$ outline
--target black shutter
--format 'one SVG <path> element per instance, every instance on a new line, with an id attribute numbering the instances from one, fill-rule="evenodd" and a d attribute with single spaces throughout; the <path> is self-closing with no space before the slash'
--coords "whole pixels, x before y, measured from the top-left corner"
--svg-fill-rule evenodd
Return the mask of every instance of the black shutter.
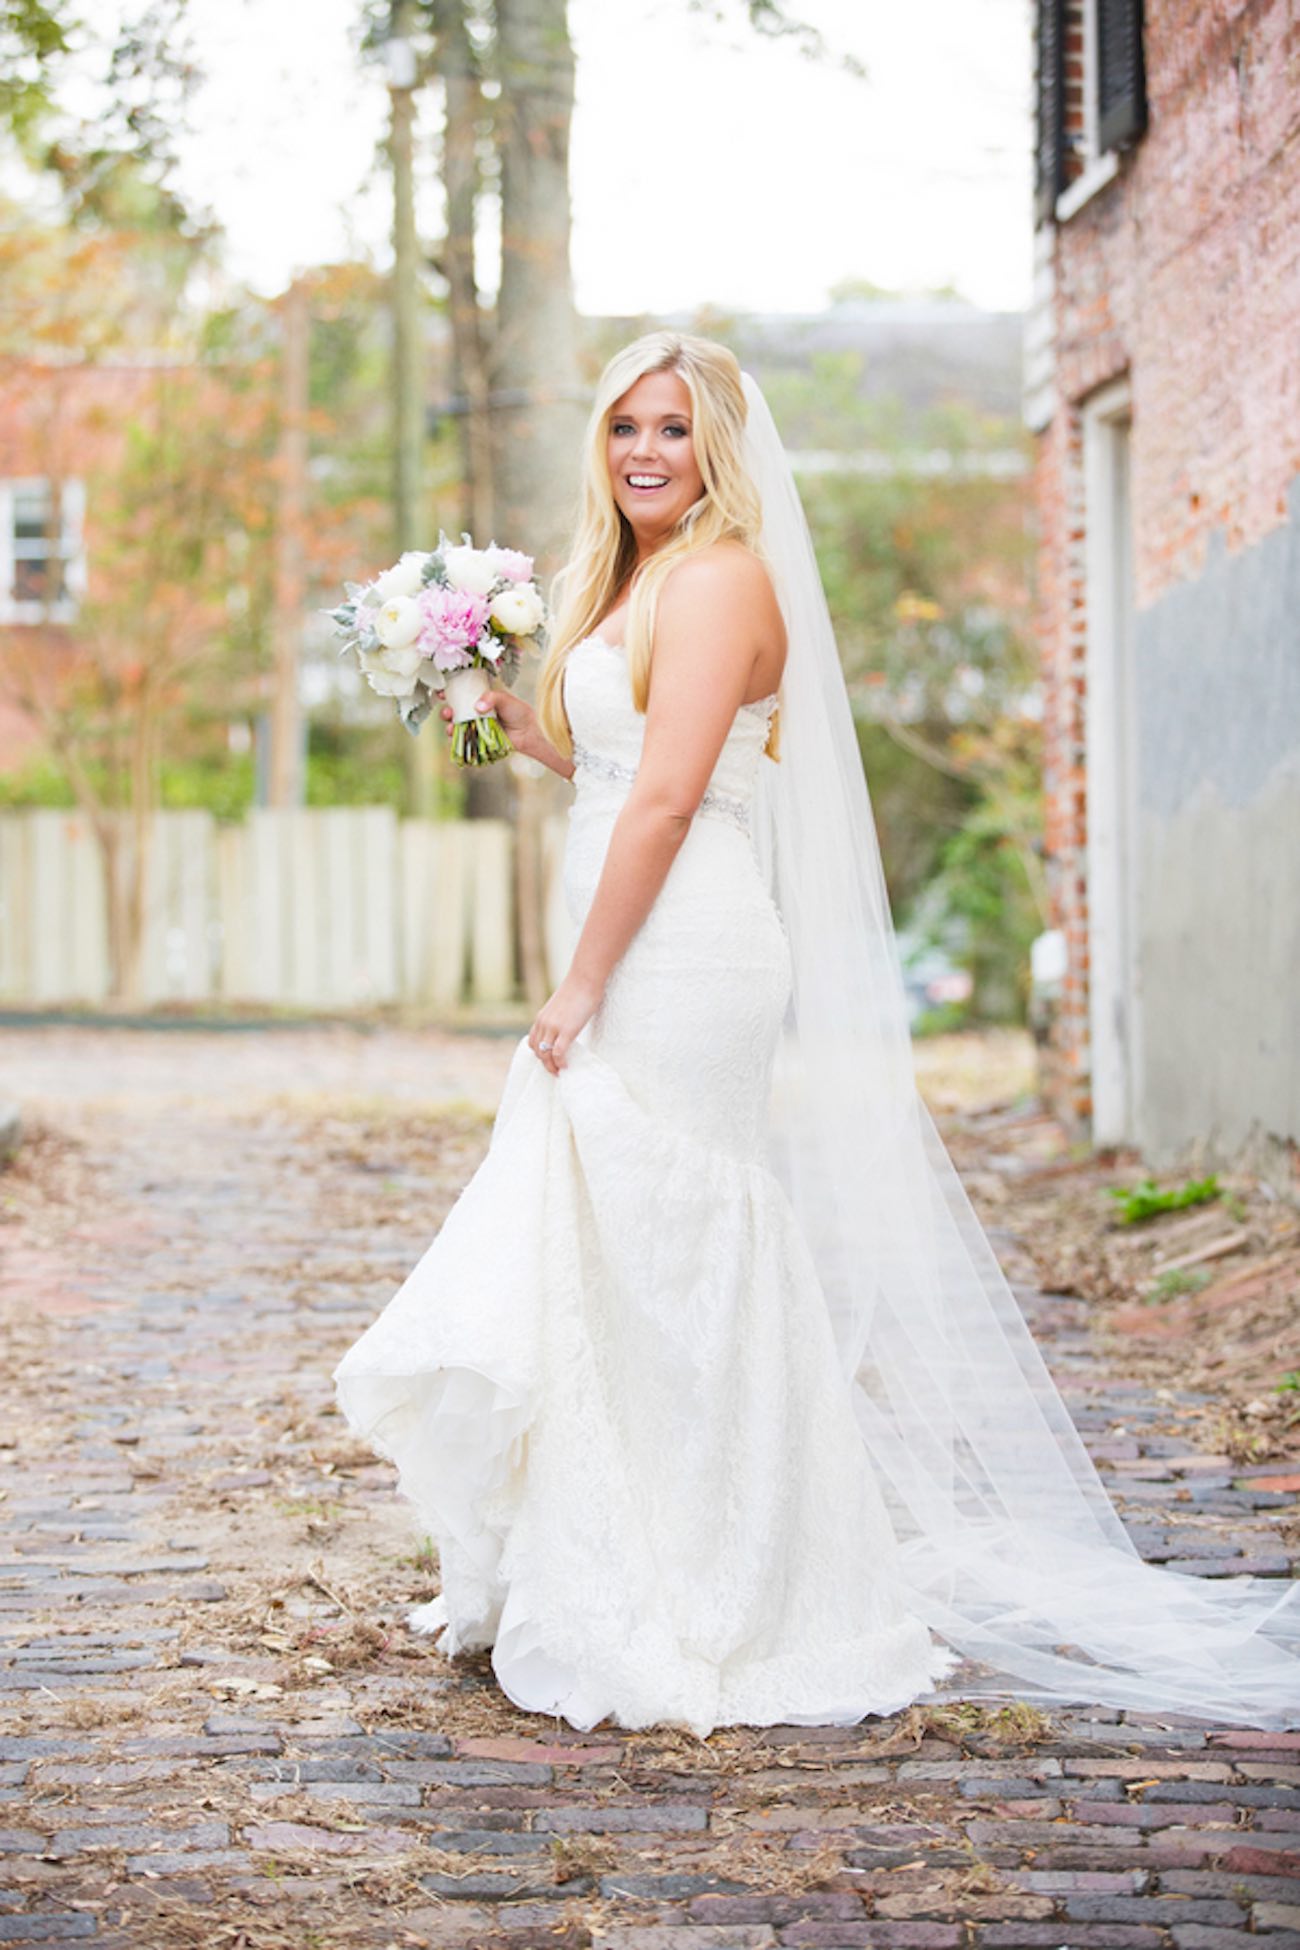
<path id="1" fill-rule="evenodd" d="M 1101 153 L 1128 144 L 1140 136 L 1147 124 L 1147 111 L 1143 38 L 1143 0 L 1095 0 L 1097 17 L 1098 77 L 1098 146 Z"/>
<path id="2" fill-rule="evenodd" d="M 1064 127 L 1065 111 L 1065 0 L 1036 0 L 1037 37 L 1034 212 L 1036 223 L 1051 219 L 1057 197 L 1065 185 L 1064 167 L 1065 159 Z"/>

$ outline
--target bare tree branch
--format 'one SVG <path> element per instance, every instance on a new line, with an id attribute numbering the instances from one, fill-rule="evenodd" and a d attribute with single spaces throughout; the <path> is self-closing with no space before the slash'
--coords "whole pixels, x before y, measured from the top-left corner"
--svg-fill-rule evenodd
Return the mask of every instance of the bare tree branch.
<path id="1" fill-rule="evenodd" d="M 731 0 L 688 0 L 689 12 L 706 17 L 719 26 L 730 23 L 739 11 L 753 30 L 766 38 L 792 40 L 806 59 L 827 62 L 857 79 L 866 79 L 866 67 L 857 57 L 847 52 L 834 50 L 820 29 L 790 13 L 781 0 Z"/>

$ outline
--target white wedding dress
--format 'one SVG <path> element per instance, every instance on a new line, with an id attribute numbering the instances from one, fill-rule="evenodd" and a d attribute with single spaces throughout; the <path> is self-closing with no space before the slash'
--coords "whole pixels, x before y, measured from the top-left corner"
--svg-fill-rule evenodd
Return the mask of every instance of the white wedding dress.
<path id="1" fill-rule="evenodd" d="M 351 1426 L 389 1459 L 440 1553 L 442 1596 L 414 1618 L 449 1651 L 490 1646 L 496 1679 L 515 1704 L 587 1729 L 609 1716 L 623 1726 L 850 1722 L 899 1709 L 930 1688 L 954 1663 L 905 1600 L 893 1530 L 854 1416 L 818 1274 L 790 1203 L 763 1156 L 772 1065 L 792 983 L 787 936 L 757 864 L 747 825 L 775 698 L 739 709 L 700 807 L 663 887 L 557 1080 L 520 1041 L 484 1160 L 399 1292 L 336 1368 L 337 1399 Z M 639 758 L 645 719 L 634 709 L 624 652 L 594 635 L 569 654 L 564 686 L 578 760 L 563 873 L 574 922 L 584 918 Z"/>

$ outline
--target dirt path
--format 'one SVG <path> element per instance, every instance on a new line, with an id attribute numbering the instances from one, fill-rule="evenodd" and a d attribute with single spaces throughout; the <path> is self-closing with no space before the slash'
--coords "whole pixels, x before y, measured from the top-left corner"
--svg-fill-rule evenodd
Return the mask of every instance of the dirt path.
<path id="1" fill-rule="evenodd" d="M 0 1078 L 27 1107 L 34 1134 L 0 1188 L 6 1353 L 0 1396 L 0 1621 L 6 1736 L 0 1762 L 0 1941 L 271 1950 L 400 1945 L 592 1946 L 600 1950 L 740 1950 L 770 1945 L 1172 1950 L 1300 1941 L 1300 1736 L 1217 1733 L 1102 1715 L 911 1714 L 849 1730 L 579 1736 L 503 1703 L 483 1662 L 451 1667 L 401 1624 L 433 1580 L 387 1470 L 350 1441 L 333 1411 L 328 1371 L 420 1253 L 481 1150 L 514 1040 L 344 1029 L 213 1032 L 0 1031 Z M 1148 1555 L 1279 1575 L 1291 1568 L 1294 1495 L 1197 1448 L 1208 1396 L 1100 1367 L 1083 1298 L 1033 1297 L 1031 1265 L 990 1200 L 995 1243 L 1037 1322 L 1048 1355 Z"/>

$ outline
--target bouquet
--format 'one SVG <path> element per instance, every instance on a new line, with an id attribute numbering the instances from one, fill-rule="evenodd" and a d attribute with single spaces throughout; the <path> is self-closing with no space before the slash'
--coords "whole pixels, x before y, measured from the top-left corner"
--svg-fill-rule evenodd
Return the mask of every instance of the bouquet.
<path id="1" fill-rule="evenodd" d="M 441 534 L 433 552 L 411 551 L 369 584 L 345 583 L 346 602 L 328 613 L 343 640 L 340 655 L 353 651 L 372 690 L 395 700 L 402 723 L 415 735 L 432 709 L 435 693 L 443 696 L 453 711 L 452 757 L 462 765 L 485 765 L 509 754 L 513 749 L 495 714 L 478 715 L 474 704 L 484 687 L 514 676 L 525 650 L 543 650 L 548 612 L 536 579 L 532 557 L 497 545 L 477 549 L 467 534 L 454 546 Z"/>

